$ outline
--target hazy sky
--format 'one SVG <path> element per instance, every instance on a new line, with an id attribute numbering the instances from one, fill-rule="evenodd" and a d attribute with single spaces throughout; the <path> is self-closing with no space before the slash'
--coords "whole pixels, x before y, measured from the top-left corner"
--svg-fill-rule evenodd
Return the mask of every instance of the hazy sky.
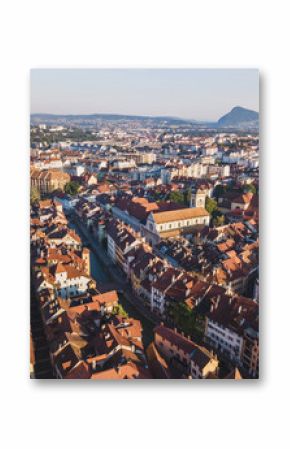
<path id="1" fill-rule="evenodd" d="M 259 77 L 258 70 L 252 69 L 32 69 L 31 74 L 31 113 L 77 114 L 108 113 L 151 115 L 164 115 L 202 120 L 216 120 L 235 106 L 240 106 L 259 111 Z"/>

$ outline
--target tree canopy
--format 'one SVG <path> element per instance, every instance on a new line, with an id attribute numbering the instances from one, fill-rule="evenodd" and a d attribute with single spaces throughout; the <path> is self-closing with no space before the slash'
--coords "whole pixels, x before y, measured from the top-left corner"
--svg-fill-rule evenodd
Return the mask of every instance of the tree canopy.
<path id="1" fill-rule="evenodd" d="M 208 212 L 211 216 L 215 210 L 216 211 L 218 207 L 217 206 L 217 201 L 211 198 L 207 197 L 206 200 L 205 204 L 205 208 Z"/>
<path id="2" fill-rule="evenodd" d="M 200 315 L 196 313 L 195 309 L 191 310 L 183 301 L 178 303 L 172 303 L 170 307 L 170 314 L 173 320 L 174 324 L 186 334 L 197 338 L 201 338 L 203 334 L 204 328 L 204 318 Z"/>
<path id="3" fill-rule="evenodd" d="M 254 194 L 256 193 L 256 188 L 253 184 L 249 184 L 245 186 L 244 191 L 246 192 L 250 192 Z"/>
<path id="4" fill-rule="evenodd" d="M 213 192 L 213 196 L 216 198 L 218 198 L 222 195 L 227 191 L 227 186 L 222 184 L 217 184 L 219 185 L 216 185 Z"/>
<path id="5" fill-rule="evenodd" d="M 118 305 L 114 307 L 113 312 L 114 314 L 119 315 L 120 315 L 127 318 L 128 316 L 127 312 L 126 312 L 121 304 L 118 304 Z"/>
<path id="6" fill-rule="evenodd" d="M 184 205 L 184 195 L 181 191 L 177 190 L 178 191 L 173 191 L 171 192 L 169 197 L 171 201 Z"/>
<path id="7" fill-rule="evenodd" d="M 71 181 L 67 183 L 64 188 L 65 192 L 70 195 L 76 195 L 78 193 L 80 186 L 81 185 L 77 182 L 75 181 Z"/>
<path id="8" fill-rule="evenodd" d="M 32 205 L 33 205 L 39 202 L 40 198 L 40 193 L 38 189 L 36 188 L 38 187 L 31 187 L 30 194 L 30 201 Z"/>
<path id="9" fill-rule="evenodd" d="M 184 201 L 185 205 L 189 207 L 190 206 L 191 196 L 191 188 L 189 188 L 185 190 L 184 195 Z"/>
<path id="10" fill-rule="evenodd" d="M 224 225 L 225 219 L 224 215 L 220 214 L 221 215 L 217 215 L 213 220 L 213 223 L 216 227 Z"/>

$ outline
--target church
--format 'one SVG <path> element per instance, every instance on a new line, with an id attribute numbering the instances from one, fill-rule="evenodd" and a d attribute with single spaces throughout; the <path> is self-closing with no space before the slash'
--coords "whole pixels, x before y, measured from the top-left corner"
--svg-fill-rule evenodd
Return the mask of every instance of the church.
<path id="1" fill-rule="evenodd" d="M 185 208 L 163 212 L 153 211 L 148 215 L 145 225 L 142 230 L 142 233 L 150 245 L 155 245 L 165 238 L 176 237 L 183 234 L 189 234 L 197 230 L 209 225 L 210 217 L 209 213 L 205 209 L 204 207 L 193 207 L 189 208 Z M 201 202 L 201 198 L 197 197 L 197 200 Z"/>

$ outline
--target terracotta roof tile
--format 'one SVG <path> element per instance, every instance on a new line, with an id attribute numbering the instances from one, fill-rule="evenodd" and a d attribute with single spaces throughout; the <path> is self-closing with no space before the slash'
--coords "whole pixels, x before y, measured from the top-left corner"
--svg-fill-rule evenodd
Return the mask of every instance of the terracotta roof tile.
<path id="1" fill-rule="evenodd" d="M 200 208 L 188 208 L 171 211 L 161 212 L 157 212 L 153 213 L 153 217 L 155 222 L 158 224 L 166 223 L 172 221 L 182 220 L 200 217 L 207 216 L 205 217 L 209 216 L 209 213 L 203 208 L 198 207 Z"/>

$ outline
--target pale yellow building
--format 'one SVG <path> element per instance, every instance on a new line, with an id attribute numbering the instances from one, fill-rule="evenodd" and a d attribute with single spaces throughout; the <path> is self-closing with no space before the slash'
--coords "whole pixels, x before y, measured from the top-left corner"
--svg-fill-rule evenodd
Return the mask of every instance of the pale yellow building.
<path id="1" fill-rule="evenodd" d="M 64 190 L 64 186 L 70 181 L 70 175 L 61 171 L 57 170 L 44 170 L 32 169 L 30 174 L 31 184 L 31 188 L 37 188 L 41 194 L 46 194 L 51 192 L 55 190 Z"/>

